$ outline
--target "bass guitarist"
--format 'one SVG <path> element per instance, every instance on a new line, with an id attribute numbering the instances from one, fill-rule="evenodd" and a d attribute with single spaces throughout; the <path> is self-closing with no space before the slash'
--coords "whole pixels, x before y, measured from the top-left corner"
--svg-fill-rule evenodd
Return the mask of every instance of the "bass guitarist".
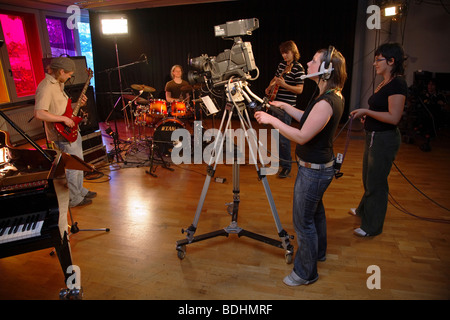
<path id="1" fill-rule="evenodd" d="M 282 43 L 279 47 L 283 60 L 279 63 L 274 77 L 265 91 L 267 97 L 270 102 L 275 100 L 287 103 L 295 107 L 296 106 L 297 96 L 302 93 L 304 80 L 300 77 L 305 74 L 304 68 L 298 61 L 300 58 L 300 53 L 294 41 L 287 41 Z M 280 134 L 279 151 L 281 169 L 278 175 L 279 178 L 284 178 L 288 177 L 291 170 L 291 164 L 292 160 L 291 151 L 291 141 Z M 273 114 L 278 118 L 285 123 L 291 125 L 292 117 L 283 111 L 279 114 Z"/>
<path id="2" fill-rule="evenodd" d="M 64 115 L 70 100 L 64 90 L 64 85 L 72 76 L 75 71 L 75 63 L 70 58 L 64 57 L 53 58 L 47 69 L 47 74 L 37 87 L 35 98 L 35 118 L 45 122 L 44 123 L 47 139 L 55 144 L 61 151 L 78 157 L 83 160 L 82 140 L 80 132 L 74 142 L 67 141 L 55 128 L 55 123 L 62 123 L 69 128 L 73 128 L 77 125 L 72 119 Z M 93 199 L 97 194 L 83 187 L 84 175 L 83 171 L 77 170 L 66 170 L 66 177 L 69 190 L 70 200 L 70 207 L 76 207 L 91 204 Z M 86 105 L 87 98 L 83 93 L 78 104 L 82 106 Z"/>

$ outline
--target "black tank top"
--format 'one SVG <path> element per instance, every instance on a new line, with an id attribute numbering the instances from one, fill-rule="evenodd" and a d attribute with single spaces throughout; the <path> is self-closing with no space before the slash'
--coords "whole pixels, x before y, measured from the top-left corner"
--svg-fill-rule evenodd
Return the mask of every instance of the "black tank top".
<path id="1" fill-rule="evenodd" d="M 344 99 L 339 96 L 334 91 L 328 92 L 318 97 L 318 98 L 308 105 L 300 121 L 300 130 L 316 104 L 321 100 L 325 100 L 332 106 L 333 114 L 324 128 L 314 137 L 310 141 L 303 145 L 296 144 L 296 152 L 297 156 L 304 161 L 319 164 L 323 164 L 329 162 L 334 158 L 333 141 L 335 133 L 344 110 Z"/>

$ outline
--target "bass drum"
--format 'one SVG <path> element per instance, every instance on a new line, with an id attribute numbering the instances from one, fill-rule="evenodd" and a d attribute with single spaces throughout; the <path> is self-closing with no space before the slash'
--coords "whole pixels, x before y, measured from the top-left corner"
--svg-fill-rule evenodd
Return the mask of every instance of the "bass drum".
<path id="1" fill-rule="evenodd" d="M 158 148 L 162 155 L 166 155 L 170 154 L 174 146 L 174 141 L 172 141 L 171 136 L 173 132 L 178 129 L 184 129 L 185 127 L 184 123 L 177 119 L 173 118 L 166 118 L 157 123 L 153 136 L 154 143 Z"/>

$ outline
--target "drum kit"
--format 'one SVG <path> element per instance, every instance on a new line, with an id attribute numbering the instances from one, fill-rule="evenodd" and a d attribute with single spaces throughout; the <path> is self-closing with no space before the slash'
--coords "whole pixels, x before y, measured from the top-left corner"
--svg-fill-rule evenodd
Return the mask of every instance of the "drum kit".
<path id="1" fill-rule="evenodd" d="M 145 171 L 154 176 L 153 161 L 161 162 L 164 168 L 170 169 L 167 163 L 164 161 L 163 156 L 169 154 L 174 145 L 171 139 L 172 132 L 178 129 L 184 129 L 189 120 L 193 119 L 197 120 L 197 114 L 195 111 L 195 104 L 191 105 L 188 100 L 176 100 L 170 103 L 162 99 L 154 99 L 152 93 L 157 90 L 149 86 L 141 84 L 134 84 L 130 87 L 140 93 L 136 96 L 127 94 L 123 94 L 123 98 L 128 101 L 127 106 L 130 106 L 130 113 L 134 119 L 133 124 L 133 130 L 137 125 L 138 133 L 134 130 L 134 142 L 138 145 L 144 143 L 150 147 L 150 170 Z M 192 86 L 188 85 L 181 88 L 184 92 L 192 91 L 195 98 L 195 90 L 200 89 L 198 86 Z M 147 99 L 140 96 L 145 92 L 147 95 Z M 160 158 L 155 160 L 155 154 Z M 129 152 L 134 149 L 130 147 Z"/>
<path id="2" fill-rule="evenodd" d="M 131 88 L 140 92 L 145 92 L 149 95 L 149 99 L 145 99 L 140 96 L 127 95 L 123 95 L 124 99 L 129 101 L 133 101 L 135 108 L 130 111 L 134 117 L 134 124 L 141 130 L 145 132 L 147 128 L 151 128 L 150 134 L 153 136 L 168 124 L 172 124 L 177 123 L 176 127 L 180 126 L 184 128 L 188 119 L 196 119 L 195 105 L 191 106 L 187 100 L 176 100 L 170 103 L 162 99 L 154 99 L 151 94 L 157 90 L 147 85 L 133 84 Z M 188 85 L 181 88 L 184 92 L 198 89 L 197 86 L 192 86 Z"/>

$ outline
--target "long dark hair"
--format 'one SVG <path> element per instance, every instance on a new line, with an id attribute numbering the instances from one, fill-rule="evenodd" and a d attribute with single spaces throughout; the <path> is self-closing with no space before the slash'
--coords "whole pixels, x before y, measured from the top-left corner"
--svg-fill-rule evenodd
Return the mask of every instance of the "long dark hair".
<path id="1" fill-rule="evenodd" d="M 380 55 L 387 59 L 385 61 L 389 61 L 393 59 L 394 63 L 391 72 L 391 76 L 403 75 L 405 70 L 404 67 L 405 56 L 403 48 L 399 43 L 386 43 L 379 46 L 375 53 L 375 57 Z"/>

